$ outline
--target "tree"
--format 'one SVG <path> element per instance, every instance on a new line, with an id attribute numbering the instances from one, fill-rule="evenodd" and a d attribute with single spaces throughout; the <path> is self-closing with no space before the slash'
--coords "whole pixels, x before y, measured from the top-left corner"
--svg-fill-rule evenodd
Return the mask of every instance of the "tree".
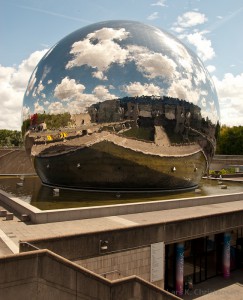
<path id="1" fill-rule="evenodd" d="M 217 143 L 217 148 L 216 153 L 218 154 L 233 155 L 243 155 L 243 126 L 226 127 L 225 125 L 221 127 L 219 137 Z"/>
<path id="2" fill-rule="evenodd" d="M 10 130 L 2 129 L 4 130 L 0 130 L 0 146 L 3 147 L 12 147 L 14 146 L 19 147 L 23 145 L 22 135 L 20 131 L 13 130 L 15 131 Z"/>

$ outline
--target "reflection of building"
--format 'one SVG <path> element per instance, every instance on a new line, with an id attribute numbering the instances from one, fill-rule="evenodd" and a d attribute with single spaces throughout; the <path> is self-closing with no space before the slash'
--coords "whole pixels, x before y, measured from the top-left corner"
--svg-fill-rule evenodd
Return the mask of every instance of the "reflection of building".
<path id="1" fill-rule="evenodd" d="M 32 154 L 37 172 L 46 184 L 56 184 L 62 186 L 71 186 L 75 188 L 114 189 L 182 189 L 195 187 L 207 169 L 214 153 L 215 139 L 214 135 L 215 127 L 210 121 L 202 118 L 198 107 L 185 101 L 168 97 L 157 98 L 146 96 L 141 97 L 126 97 L 122 99 L 110 100 L 93 104 L 87 108 L 87 113 L 82 113 L 71 116 L 70 126 L 60 130 L 47 131 L 43 134 L 30 132 L 28 136 L 35 139 Z"/>
<path id="2" fill-rule="evenodd" d="M 87 125 L 91 123 L 91 119 L 89 114 L 87 113 L 78 113 L 80 114 L 75 114 L 71 115 L 71 120 L 72 120 L 75 127 L 81 127 L 79 126 Z"/>

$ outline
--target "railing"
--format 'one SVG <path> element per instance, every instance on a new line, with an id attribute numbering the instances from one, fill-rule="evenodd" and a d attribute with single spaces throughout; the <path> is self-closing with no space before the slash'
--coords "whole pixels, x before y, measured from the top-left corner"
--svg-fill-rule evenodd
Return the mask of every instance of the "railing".
<path id="1" fill-rule="evenodd" d="M 24 249 L 21 251 L 26 252 L 35 250 L 39 250 L 41 249 L 36 246 L 28 242 L 20 241 L 19 243 L 22 249 Z"/>

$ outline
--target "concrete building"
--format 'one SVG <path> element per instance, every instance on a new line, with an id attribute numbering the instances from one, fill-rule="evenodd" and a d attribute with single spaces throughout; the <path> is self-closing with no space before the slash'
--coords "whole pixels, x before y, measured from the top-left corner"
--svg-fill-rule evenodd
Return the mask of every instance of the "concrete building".
<path id="1" fill-rule="evenodd" d="M 160 201 L 112 206 L 61 210 L 41 211 L 1 191 L 2 216 L 6 207 L 14 212 L 14 219 L 6 221 L 6 216 L 1 218 L 2 239 L 6 237 L 5 241 L 15 243 L 15 248 L 10 246 L 15 255 L 0 257 L 0 288 L 6 299 L 142 299 L 177 299 L 196 289 L 198 284 L 213 277 L 229 278 L 234 270 L 242 268 L 243 254 L 243 193 L 231 194 L 219 196 L 188 198 L 177 200 Z M 19 241 L 19 249 L 16 249 Z"/>

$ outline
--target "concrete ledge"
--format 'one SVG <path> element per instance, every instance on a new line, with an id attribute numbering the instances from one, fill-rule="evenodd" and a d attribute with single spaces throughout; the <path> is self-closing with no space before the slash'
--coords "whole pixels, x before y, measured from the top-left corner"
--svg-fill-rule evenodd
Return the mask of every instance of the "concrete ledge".
<path id="1" fill-rule="evenodd" d="M 115 282 L 112 282 L 76 264 L 71 262 L 64 258 L 48 250 L 37 250 L 16 255 L 6 256 L 3 258 L 0 257 L 0 267 L 1 271 L 0 278 L 0 289 L 6 300 L 19 299 L 37 299 L 41 300 L 50 299 L 54 300 L 67 299 L 95 299 L 112 300 L 137 299 L 144 299 L 145 294 L 147 299 L 164 300 L 181 299 L 174 295 L 157 287 L 150 283 L 136 276 L 125 277 Z"/>
<path id="2" fill-rule="evenodd" d="M 135 203 L 111 205 L 80 208 L 76 208 L 52 210 L 41 211 L 41 210 L 27 203 L 16 197 L 13 197 L 0 189 L 0 201 L 10 207 L 20 215 L 28 215 L 31 221 L 32 222 L 37 224 L 67 221 L 112 216 L 140 213 L 154 211 L 174 209 L 199 206 L 211 204 L 239 201 L 243 200 L 243 192 L 241 193 L 207 196 L 200 197 L 164 200 L 149 202 Z"/>
<path id="3" fill-rule="evenodd" d="M 13 220 L 13 213 L 7 213 L 5 217 L 5 220 Z"/>
<path id="4" fill-rule="evenodd" d="M 0 211 L 0 217 L 6 217 L 7 213 L 7 211 L 2 209 Z"/>

